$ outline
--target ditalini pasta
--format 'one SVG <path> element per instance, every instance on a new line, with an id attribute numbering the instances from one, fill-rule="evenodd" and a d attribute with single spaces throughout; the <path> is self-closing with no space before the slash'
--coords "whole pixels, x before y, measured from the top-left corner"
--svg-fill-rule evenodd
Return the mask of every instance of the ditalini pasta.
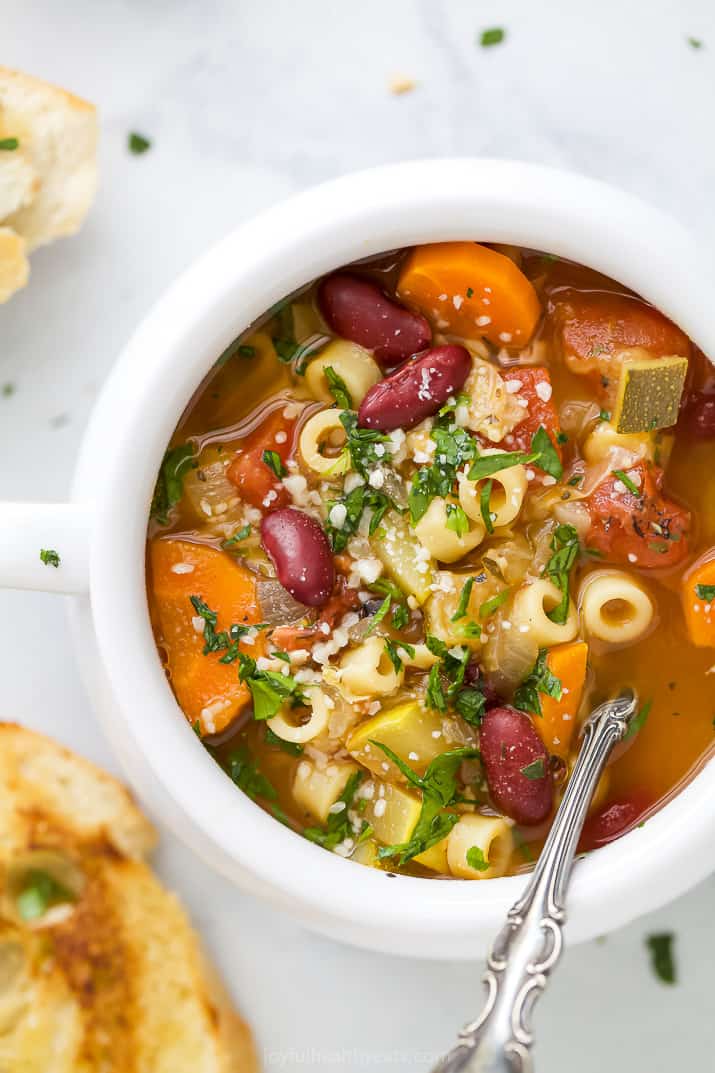
<path id="1" fill-rule="evenodd" d="M 192 399 L 170 442 L 157 479 L 148 528 L 147 583 L 150 616 L 168 685 L 195 735 L 241 791 L 302 837 L 362 867 L 429 878 L 483 880 L 520 872 L 535 860 L 573 768 L 583 719 L 594 704 L 630 683 L 642 699 L 637 748 L 623 749 L 603 774 L 584 832 L 582 847 L 591 850 L 634 827 L 672 793 L 711 748 L 715 652 L 715 381 L 709 364 L 678 327 L 640 298 L 585 268 L 536 251 L 462 241 L 396 250 L 317 279 L 269 312 L 227 349 Z"/>
<path id="2" fill-rule="evenodd" d="M 623 571 L 605 570 L 594 573 L 586 579 L 580 597 L 581 616 L 585 634 L 614 645 L 630 644 L 643 636 L 652 628 L 655 614 L 654 604 L 644 587 Z"/>

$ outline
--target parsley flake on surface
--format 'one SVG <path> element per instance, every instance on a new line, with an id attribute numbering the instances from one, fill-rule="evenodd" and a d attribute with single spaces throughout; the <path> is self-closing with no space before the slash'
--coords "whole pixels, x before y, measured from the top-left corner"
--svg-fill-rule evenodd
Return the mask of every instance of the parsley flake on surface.
<path id="1" fill-rule="evenodd" d="M 550 547 L 553 553 L 544 568 L 542 576 L 547 576 L 561 592 L 561 599 L 558 605 L 547 613 L 547 617 L 556 624 L 564 624 L 568 618 L 569 598 L 569 577 L 580 549 L 580 545 L 577 531 L 573 526 L 563 523 L 556 526 L 552 535 Z"/>
<path id="2" fill-rule="evenodd" d="M 508 600 L 511 594 L 511 588 L 506 588 L 491 598 L 480 605 L 479 612 L 479 617 L 484 618 L 488 617 Z"/>
<path id="3" fill-rule="evenodd" d="M 225 551 L 237 545 L 249 537 L 251 532 L 251 525 L 246 524 L 230 537 L 222 542 L 221 546 Z"/>
<path id="4" fill-rule="evenodd" d="M 46 549 L 42 548 L 39 553 L 41 561 L 46 565 L 58 568 L 60 564 L 61 560 L 60 556 L 56 550 L 52 549 Z"/>
<path id="5" fill-rule="evenodd" d="M 623 740 L 627 741 L 634 737 L 644 726 L 647 721 L 652 705 L 652 700 L 648 700 L 642 706 L 639 711 L 631 720 Z"/>
<path id="6" fill-rule="evenodd" d="M 16 390 L 15 384 L 11 382 L 7 382 L 3 384 L 1 393 L 4 398 L 8 398 L 14 395 Z"/>
<path id="7" fill-rule="evenodd" d="M 468 866 L 478 871 L 485 871 L 489 869 L 489 863 L 480 847 L 476 846 L 472 846 L 467 850 L 466 859 Z"/>
<path id="8" fill-rule="evenodd" d="M 673 948 L 674 938 L 673 933 L 663 933 L 652 934 L 646 937 L 646 945 L 650 953 L 652 970 L 661 982 L 671 985 L 676 984 L 676 971 Z"/>
<path id="9" fill-rule="evenodd" d="M 343 379 L 337 374 L 332 366 L 325 366 L 324 373 L 329 389 L 337 405 L 343 409 L 352 410 L 353 405 L 350 393 Z"/>
<path id="10" fill-rule="evenodd" d="M 520 770 L 522 775 L 530 781 L 535 781 L 544 777 L 546 773 L 545 764 L 543 757 L 539 757 Z"/>
<path id="11" fill-rule="evenodd" d="M 612 473 L 626 488 L 630 493 L 638 497 L 642 497 L 642 492 L 629 476 L 622 469 L 613 469 Z"/>
<path id="12" fill-rule="evenodd" d="M 273 450 L 264 450 L 262 454 L 262 461 L 274 474 L 279 481 L 288 473 L 279 454 Z"/>
<path id="13" fill-rule="evenodd" d="M 148 138 L 141 134 L 136 132 L 130 132 L 128 136 L 128 147 L 130 152 L 135 155 L 141 155 L 147 152 L 151 147 L 151 142 Z"/>
<path id="14" fill-rule="evenodd" d="M 480 47 L 489 47 L 500 44 L 505 40 L 506 32 L 504 28 L 500 27 L 495 27 L 482 30 L 479 39 Z"/>
<path id="15" fill-rule="evenodd" d="M 62 885 L 50 874 L 41 870 L 30 870 L 24 878 L 22 887 L 15 897 L 15 902 L 18 913 L 22 920 L 26 922 L 39 919 L 52 907 L 56 905 L 75 901 L 74 895 Z"/>
<path id="16" fill-rule="evenodd" d="M 551 671 L 546 662 L 548 653 L 547 649 L 541 649 L 539 653 L 535 664 L 528 676 L 515 691 L 513 700 L 515 707 L 539 716 L 543 715 L 540 699 L 540 694 L 544 694 L 557 700 L 561 699 L 563 691 L 561 682 Z"/>
<path id="17" fill-rule="evenodd" d="M 193 443 L 186 443 L 167 450 L 161 465 L 152 500 L 150 514 L 159 524 L 164 525 L 168 524 L 170 511 L 182 498 L 184 477 L 188 469 L 197 467 Z"/>
<path id="18" fill-rule="evenodd" d="M 7 137 L 3 138 L 0 138 L 0 151 L 13 151 L 18 149 L 20 145 L 19 139 L 16 137 Z"/>
<path id="19" fill-rule="evenodd" d="M 704 44 L 702 40 L 693 36 L 687 36 L 687 42 L 693 50 L 697 50 L 702 49 Z"/>
<path id="20" fill-rule="evenodd" d="M 698 599 L 708 603 L 715 600 L 715 585 L 697 584 L 695 587 L 695 592 Z"/>
<path id="21" fill-rule="evenodd" d="M 466 616 L 473 586 L 476 579 L 472 576 L 466 580 L 461 590 L 455 612 L 451 618 L 451 622 L 455 622 Z"/>

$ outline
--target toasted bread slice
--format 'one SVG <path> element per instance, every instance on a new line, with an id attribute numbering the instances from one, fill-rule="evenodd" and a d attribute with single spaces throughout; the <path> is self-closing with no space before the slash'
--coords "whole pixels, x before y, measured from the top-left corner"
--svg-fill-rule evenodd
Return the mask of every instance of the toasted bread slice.
<path id="1" fill-rule="evenodd" d="M 250 1031 L 231 1006 L 229 998 L 205 962 L 196 937 L 178 901 L 162 888 L 142 858 L 154 844 L 154 832 L 125 789 L 108 775 L 39 734 L 7 723 L 0 725 L 0 1070 L 27 1073 L 249 1073 L 257 1068 Z M 49 877 L 51 896 L 44 903 L 31 900 L 43 888 L 37 877 Z"/>
<path id="2" fill-rule="evenodd" d="M 28 252 L 57 238 L 73 234 L 78 230 L 94 198 L 97 184 L 96 154 L 98 134 L 96 111 L 91 104 L 65 91 L 26 74 L 0 67 L 0 138 L 16 138 L 19 144 L 16 150 L 0 152 L 0 221 L 13 229 L 25 239 Z"/>

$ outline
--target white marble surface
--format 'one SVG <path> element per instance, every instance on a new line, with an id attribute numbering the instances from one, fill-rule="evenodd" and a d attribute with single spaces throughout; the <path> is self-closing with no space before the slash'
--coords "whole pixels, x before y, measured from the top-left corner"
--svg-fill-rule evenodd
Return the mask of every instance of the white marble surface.
<path id="1" fill-rule="evenodd" d="M 715 146 L 711 134 L 715 81 L 715 10 L 707 0 L 600 0 L 599 4 L 486 0 L 363 0 L 352 4 L 323 0 L 0 0 L 0 60 L 63 84 L 97 102 L 103 119 L 102 190 L 82 236 L 35 255 L 31 287 L 0 311 L 0 382 L 17 386 L 12 398 L 0 397 L 0 496 L 61 499 L 68 491 L 76 451 L 94 396 L 136 321 L 183 266 L 234 223 L 297 188 L 362 166 L 423 155 L 506 155 L 564 165 L 620 183 L 669 209 L 712 241 L 715 236 Z M 478 967 L 381 958 L 315 938 L 198 867 L 185 850 L 166 836 L 158 860 L 163 877 L 181 892 L 256 1030 L 267 1068 L 355 1071 L 373 1068 L 421 1072 L 479 1003 Z M 674 1067 L 711 1068 L 715 1043 L 711 967 L 715 959 L 712 879 L 680 901 L 600 943 L 570 950 L 537 1014 L 539 1069 L 555 1072 L 670 1073 Z M 111 769 L 116 767 L 81 689 L 60 600 L 35 594 L 1 593 L 0 602 L 1 713 L 53 734 Z M 659 984 L 649 971 L 643 935 L 659 928 L 676 931 L 679 983 L 672 989 Z M 493 24 L 508 27 L 507 42 L 488 51 L 474 46 L 476 31 Z M 126 133 L 137 128 L 154 139 L 151 152 L 138 159 L 125 152 Z M 414 93 L 394 98 L 386 88 L 395 73 L 419 80 Z M 700 51 L 687 45 L 690 34 L 705 41 Z"/>

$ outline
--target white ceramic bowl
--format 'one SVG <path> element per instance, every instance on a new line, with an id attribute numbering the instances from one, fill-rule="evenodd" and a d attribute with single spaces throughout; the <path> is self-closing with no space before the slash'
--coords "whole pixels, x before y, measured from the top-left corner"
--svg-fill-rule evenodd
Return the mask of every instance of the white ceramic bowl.
<path id="1" fill-rule="evenodd" d="M 673 221 L 622 192 L 573 174 L 515 162 L 459 159 L 400 164 L 349 176 L 296 196 L 237 229 L 190 268 L 153 309 L 124 350 L 98 402 L 83 443 L 71 505 L 4 505 L 0 510 L 0 585 L 72 592 L 70 615 L 81 668 L 104 726 L 137 791 L 154 813 L 201 855 L 240 886 L 279 905 L 315 930 L 362 946 L 409 955 L 468 959 L 481 954 L 525 882 L 522 877 L 467 883 L 388 876 L 329 854 L 286 829 L 239 792 L 203 749 L 180 712 L 162 671 L 151 632 L 144 589 L 144 544 L 149 503 L 164 448 L 189 398 L 222 350 L 273 303 L 323 273 L 365 256 L 414 243 L 467 238 L 531 246 L 582 262 L 628 285 L 672 318 L 709 354 L 715 354 L 715 318 L 712 312 L 713 274 L 695 240 Z M 576 864 L 569 902 L 569 940 L 578 941 L 606 932 L 667 901 L 704 877 L 715 865 L 715 765 L 709 765 L 648 824 Z M 63 558 L 58 571 L 40 564 L 37 548 L 56 547 Z"/>

